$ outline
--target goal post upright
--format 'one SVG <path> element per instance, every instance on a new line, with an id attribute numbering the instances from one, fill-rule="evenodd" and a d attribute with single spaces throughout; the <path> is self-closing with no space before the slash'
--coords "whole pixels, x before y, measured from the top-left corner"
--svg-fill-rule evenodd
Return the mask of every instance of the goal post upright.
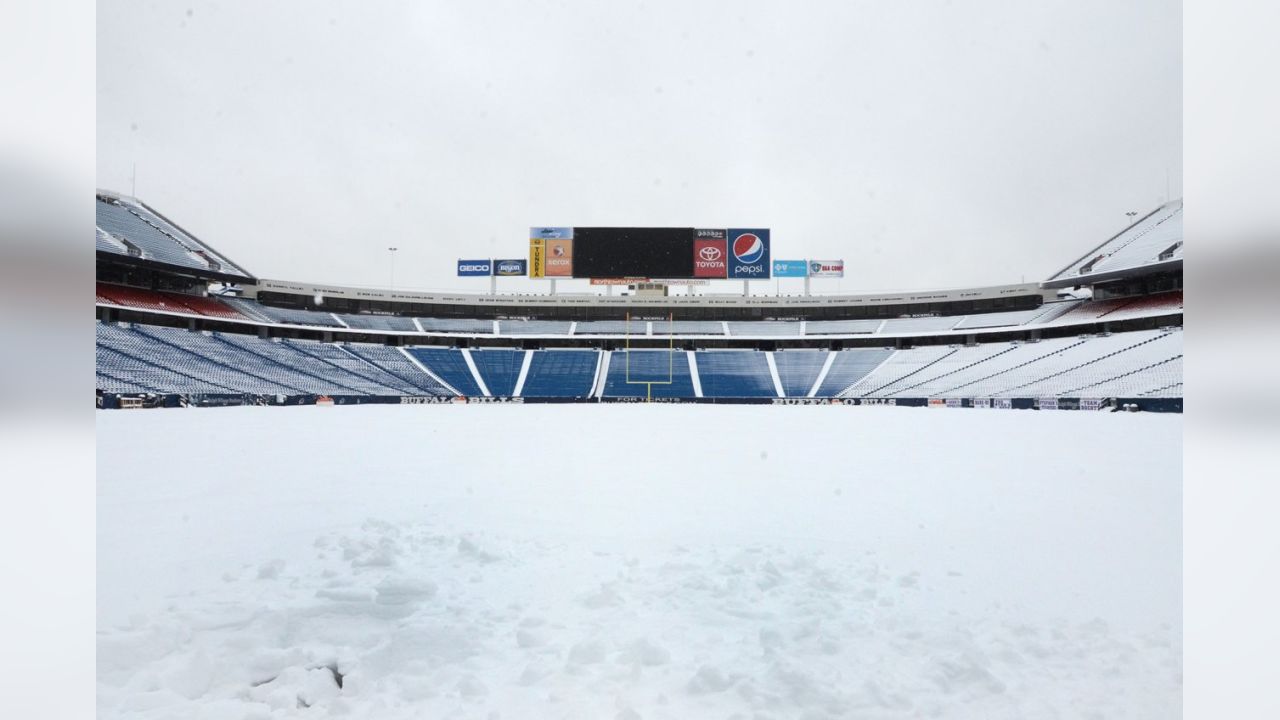
<path id="1" fill-rule="evenodd" d="M 642 384 L 646 386 L 646 402 L 652 402 L 652 385 L 674 385 L 674 350 L 673 313 L 668 313 L 668 338 L 669 342 L 668 355 L 668 377 L 664 380 L 632 380 L 630 373 L 630 324 L 631 320 L 629 311 L 625 314 L 624 353 L 626 357 L 625 368 L 625 383 L 629 385 L 637 385 Z"/>

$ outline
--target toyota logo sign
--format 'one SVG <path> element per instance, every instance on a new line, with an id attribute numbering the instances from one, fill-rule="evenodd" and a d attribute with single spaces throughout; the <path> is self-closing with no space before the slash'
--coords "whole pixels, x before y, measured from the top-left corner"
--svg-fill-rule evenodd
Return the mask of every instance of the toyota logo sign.
<path id="1" fill-rule="evenodd" d="M 719 248 L 712 246 L 705 246 L 698 251 L 701 259 L 708 262 L 711 262 L 719 260 L 722 254 L 721 250 Z"/>

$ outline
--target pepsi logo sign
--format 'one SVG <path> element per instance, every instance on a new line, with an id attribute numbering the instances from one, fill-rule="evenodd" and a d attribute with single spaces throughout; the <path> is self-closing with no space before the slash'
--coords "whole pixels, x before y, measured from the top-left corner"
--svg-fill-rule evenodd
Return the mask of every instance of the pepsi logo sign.
<path id="1" fill-rule="evenodd" d="M 765 246 L 762 240 L 753 233 L 744 233 L 735 239 L 733 245 L 733 252 L 736 259 L 740 262 L 749 264 L 758 262 L 764 256 Z"/>

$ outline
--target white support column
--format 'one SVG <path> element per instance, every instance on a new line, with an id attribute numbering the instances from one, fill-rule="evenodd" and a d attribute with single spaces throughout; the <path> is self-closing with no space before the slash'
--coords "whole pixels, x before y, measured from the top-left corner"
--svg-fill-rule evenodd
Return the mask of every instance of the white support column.
<path id="1" fill-rule="evenodd" d="M 686 351 L 689 365 L 690 376 L 696 399 L 704 397 L 700 379 L 696 357 L 696 351 Z"/>
<path id="2" fill-rule="evenodd" d="M 774 352 L 770 351 L 766 353 L 766 359 L 777 397 L 782 398 L 786 397 L 777 368 Z"/>
<path id="3" fill-rule="evenodd" d="M 462 349 L 461 351 L 465 362 L 469 369 L 477 385 L 485 397 L 491 397 L 491 393 L 484 382 L 472 357 L 469 349 Z"/>
<path id="4" fill-rule="evenodd" d="M 490 288 L 489 293 L 491 296 L 496 295 L 496 277 L 491 268 L 490 283 Z"/>
<path id="5" fill-rule="evenodd" d="M 523 389 L 532 361 L 534 350 L 526 350 L 519 375 L 513 391 L 513 397 L 521 397 Z"/>
<path id="6" fill-rule="evenodd" d="M 838 351 L 828 351 L 827 357 L 811 389 L 806 396 L 813 399 L 825 380 L 836 357 Z"/>
<path id="7" fill-rule="evenodd" d="M 611 359 L 611 351 L 603 350 L 598 353 L 598 360 L 595 379 L 594 378 L 591 395 L 597 398 L 602 397 L 607 383 L 607 378 L 609 366 Z"/>

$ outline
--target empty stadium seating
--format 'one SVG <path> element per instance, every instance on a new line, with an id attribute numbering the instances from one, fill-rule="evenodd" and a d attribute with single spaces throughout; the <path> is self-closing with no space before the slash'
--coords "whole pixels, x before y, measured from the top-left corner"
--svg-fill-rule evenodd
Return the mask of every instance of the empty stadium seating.
<path id="1" fill-rule="evenodd" d="M 225 300 L 242 312 L 271 322 L 298 325 L 309 325 L 325 327 L 344 327 L 331 313 L 297 309 L 281 308 L 262 304 L 242 298 L 229 298 Z"/>
<path id="2" fill-rule="evenodd" d="M 652 398 L 691 398 L 696 397 L 691 377 L 687 353 L 679 351 L 632 350 L 611 353 L 604 391 L 605 397 L 646 397 L 651 388 Z"/>
<path id="3" fill-rule="evenodd" d="M 1081 258 L 1049 280 L 1053 281 L 1079 278 L 1084 281 L 1089 275 L 1141 267 L 1161 260 L 1162 253 L 1172 250 L 1172 257 L 1181 257 L 1181 243 L 1183 239 L 1182 215 L 1183 201 L 1179 199 L 1159 207 Z"/>
<path id="4" fill-rule="evenodd" d="M 533 353 L 528 373 L 521 393 L 521 397 L 542 398 L 585 398 L 590 396 L 601 355 L 597 350 L 540 350 Z"/>
<path id="5" fill-rule="evenodd" d="M 867 348 L 865 349 L 853 349 L 835 353 L 828 372 L 816 394 L 817 397 L 833 397 L 860 380 L 888 358 L 894 351 L 888 348 Z"/>
<path id="6" fill-rule="evenodd" d="M 879 319 L 863 319 L 857 320 L 809 321 L 805 324 L 805 335 L 840 334 L 868 334 L 876 332 L 883 321 Z"/>
<path id="7" fill-rule="evenodd" d="M 377 331 L 408 332 L 418 332 L 412 318 L 390 315 L 358 314 L 339 314 L 338 318 L 341 323 L 350 328 Z"/>
<path id="8" fill-rule="evenodd" d="M 763 399 L 782 397 L 914 398 L 1181 397 L 1182 334 L 1180 328 L 961 346 L 926 346 L 906 349 L 790 350 L 617 351 L 608 354 L 603 397 L 643 397 L 651 390 L 654 398 Z M 192 394 L 442 396 L 452 395 L 579 399 L 590 397 L 604 354 L 597 350 L 458 349 L 434 347 L 396 348 L 366 343 L 331 343 L 294 339 L 266 339 L 249 335 L 97 322 L 97 385 L 103 392 Z"/>
<path id="9" fill-rule="evenodd" d="M 830 354 L 824 350 L 789 350 L 773 353 L 774 361 L 784 393 L 786 397 L 806 397 L 814 385 Z"/>
<path id="10" fill-rule="evenodd" d="M 760 351 L 746 350 L 742 351 L 703 351 L 695 354 L 703 397 L 722 398 L 778 397 L 767 362 L 767 353 Z"/>
<path id="11" fill-rule="evenodd" d="M 243 320 L 245 317 L 217 299 L 178 293 L 156 291 L 117 285 L 98 283 L 96 290 L 97 302 L 102 303 L 134 308 L 201 315 L 211 317 Z"/>
<path id="12" fill-rule="evenodd" d="M 572 325 L 569 321 L 510 320 L 509 320 L 498 320 L 499 334 L 504 335 L 567 335 Z"/>
<path id="13" fill-rule="evenodd" d="M 445 383 L 464 396 L 484 396 L 461 350 L 447 348 L 415 347 L 406 349 L 415 359 L 429 369 Z"/>
<path id="14" fill-rule="evenodd" d="M 128 199 L 110 197 L 99 194 L 96 203 L 98 233 L 97 250 L 129 255 L 127 248 L 119 239 L 126 239 L 142 252 L 142 258 L 185 268 L 249 277 L 243 270 L 207 246 L 138 203 Z M 116 237 L 103 239 L 104 233 Z"/>
<path id="15" fill-rule="evenodd" d="M 731 321 L 727 323 L 729 334 L 733 336 L 758 337 L 773 336 L 799 336 L 801 331 L 801 323 L 797 321 L 774 321 L 740 322 Z"/>
<path id="16" fill-rule="evenodd" d="M 525 351 L 505 348 L 474 350 L 470 351 L 471 357 L 490 395 L 504 397 L 514 396 L 515 390 L 525 357 Z"/>

